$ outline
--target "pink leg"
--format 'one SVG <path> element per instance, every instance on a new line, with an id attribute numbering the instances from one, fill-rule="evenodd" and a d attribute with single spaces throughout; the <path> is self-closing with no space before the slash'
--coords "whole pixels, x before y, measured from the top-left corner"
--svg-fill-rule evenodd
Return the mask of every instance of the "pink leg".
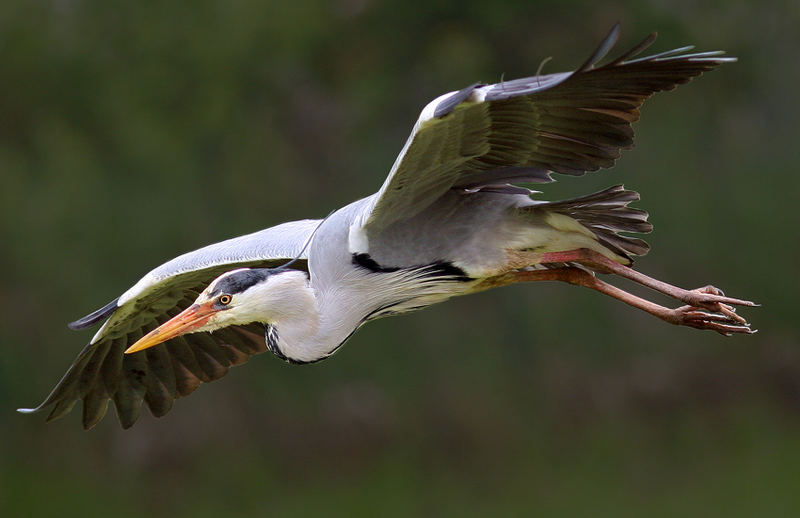
<path id="1" fill-rule="evenodd" d="M 693 290 L 683 289 L 645 275 L 629 267 L 620 264 L 592 250 L 586 249 L 578 249 L 562 252 L 539 254 L 539 263 L 577 263 L 603 273 L 613 273 L 653 289 L 695 307 L 704 307 L 709 310 L 718 311 L 718 303 L 753 307 L 758 305 L 750 301 L 724 297 L 722 291 L 710 285 Z"/>
<path id="2" fill-rule="evenodd" d="M 564 267 L 550 270 L 515 270 L 494 278 L 490 281 L 491 287 L 523 282 L 556 280 L 593 289 L 622 301 L 672 324 L 712 330 L 727 336 L 736 333 L 751 334 L 755 332 L 744 319 L 734 313 L 733 308 L 717 299 L 736 301 L 738 299 L 729 299 L 713 293 L 695 292 L 687 292 L 718 297 L 712 301 L 705 297 L 700 297 L 703 306 L 691 304 L 674 309 L 664 307 L 634 295 L 598 279 L 591 272 L 575 267 Z M 679 291 L 680 295 L 688 291 L 661 283 Z M 550 257 L 547 262 L 568 262 L 562 259 L 556 260 Z M 579 262 L 574 259 L 569 259 L 569 262 Z M 744 301 L 746 305 L 755 305 Z M 614 263 L 622 268 L 627 267 Z M 548 257 L 552 254 L 542 254 Z M 647 279 L 651 278 L 641 275 Z"/>

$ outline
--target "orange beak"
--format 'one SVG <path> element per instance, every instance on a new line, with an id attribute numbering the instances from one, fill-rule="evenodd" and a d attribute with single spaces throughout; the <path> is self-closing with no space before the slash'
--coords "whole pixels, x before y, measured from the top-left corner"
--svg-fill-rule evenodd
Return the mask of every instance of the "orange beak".
<path id="1" fill-rule="evenodd" d="M 126 350 L 125 354 L 134 353 L 154 346 L 176 337 L 193 331 L 204 325 L 218 310 L 213 308 L 213 300 L 201 305 L 195 304 L 189 307 L 171 319 L 141 338 Z"/>

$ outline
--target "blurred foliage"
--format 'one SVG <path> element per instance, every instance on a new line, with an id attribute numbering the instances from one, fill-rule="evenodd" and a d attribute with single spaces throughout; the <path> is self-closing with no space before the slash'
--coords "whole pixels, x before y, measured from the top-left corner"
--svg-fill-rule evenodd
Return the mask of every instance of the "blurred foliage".
<path id="1" fill-rule="evenodd" d="M 800 363 L 796 269 L 800 261 L 796 208 L 800 182 L 797 165 L 800 4 L 672 0 L 579 2 L 310 0 L 285 2 L 15 1 L 0 2 L 0 230 L 3 239 L 0 344 L 0 516 L 213 516 L 300 515 L 785 516 L 800 513 Z M 70 334 L 62 325 L 118 295 L 150 268 L 186 250 L 283 221 L 321 215 L 378 188 L 423 104 L 441 93 L 472 83 L 533 74 L 548 55 L 545 73 L 576 67 L 617 19 L 623 22 L 622 49 L 656 29 L 662 31 L 655 52 L 694 42 L 700 50 L 725 49 L 741 60 L 672 93 L 658 95 L 644 107 L 635 150 L 625 153 L 615 170 L 545 186 L 550 200 L 622 183 L 639 191 L 656 227 L 652 254 L 637 263 L 644 272 L 690 287 L 713 283 L 765 306 L 747 313 L 761 333 L 732 339 L 669 326 L 596 294 L 561 285 L 517 286 L 449 302 L 414 315 L 380 321 L 365 327 L 332 360 L 304 368 L 288 366 L 265 354 L 180 403 L 161 421 L 147 416 L 125 433 L 110 415 L 89 433 L 81 431 L 77 414 L 46 426 L 40 416 L 22 417 L 12 409 L 37 403 L 49 390 L 91 334 Z"/>

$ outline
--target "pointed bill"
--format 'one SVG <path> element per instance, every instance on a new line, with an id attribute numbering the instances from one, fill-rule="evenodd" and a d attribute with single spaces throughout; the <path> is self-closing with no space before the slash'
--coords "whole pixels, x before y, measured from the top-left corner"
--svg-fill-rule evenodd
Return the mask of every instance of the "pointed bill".
<path id="1" fill-rule="evenodd" d="M 213 302 L 211 301 L 202 305 L 194 304 L 157 328 L 145 335 L 126 350 L 124 354 L 129 354 L 144 350 L 181 335 L 192 332 L 205 325 L 208 321 L 217 311 L 213 306 Z"/>

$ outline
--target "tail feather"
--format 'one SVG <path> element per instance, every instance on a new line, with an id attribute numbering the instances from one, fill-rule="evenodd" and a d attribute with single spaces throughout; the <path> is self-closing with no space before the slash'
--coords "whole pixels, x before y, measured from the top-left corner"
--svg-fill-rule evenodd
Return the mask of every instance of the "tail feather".
<path id="1" fill-rule="evenodd" d="M 644 210 L 628 207 L 629 203 L 640 200 L 639 193 L 625 189 L 623 185 L 618 185 L 586 196 L 555 202 L 547 202 L 536 206 L 544 209 L 571 217 L 587 228 L 597 237 L 598 241 L 615 253 L 629 259 L 631 255 L 640 256 L 645 255 L 650 249 L 649 245 L 643 240 L 619 234 L 621 232 L 650 233 L 654 227 L 647 220 L 649 214 Z"/>

